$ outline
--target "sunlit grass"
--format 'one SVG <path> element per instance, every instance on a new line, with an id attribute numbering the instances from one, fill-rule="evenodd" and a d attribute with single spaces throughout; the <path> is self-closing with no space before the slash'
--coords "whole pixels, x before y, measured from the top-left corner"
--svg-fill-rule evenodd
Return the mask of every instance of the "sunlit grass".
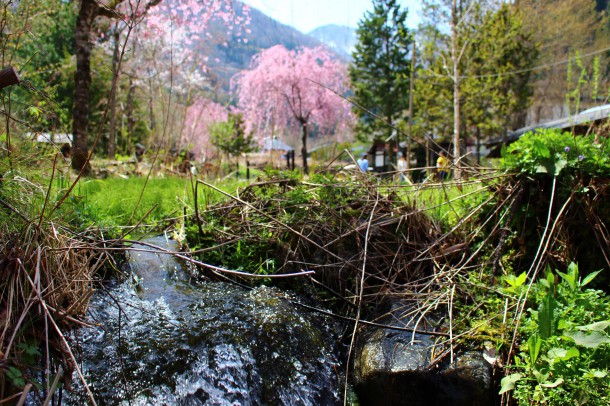
<path id="1" fill-rule="evenodd" d="M 490 193 L 488 184 L 476 179 L 471 179 L 460 182 L 450 181 L 439 183 L 405 185 L 395 189 L 397 194 L 406 202 L 420 209 L 434 219 L 450 226 L 454 226 L 473 212 L 481 204 L 490 197 Z"/>
<path id="2" fill-rule="evenodd" d="M 171 221 L 186 215 L 193 214 L 195 205 L 194 188 L 196 184 L 189 178 L 168 177 L 147 180 L 142 177 L 125 179 L 115 178 L 100 180 L 82 180 L 77 186 L 63 209 L 70 213 L 71 217 L 81 222 L 83 226 L 96 225 L 103 227 L 121 227 L 132 226 L 140 223 L 144 225 L 154 225 L 158 223 Z M 224 195 L 203 185 L 199 185 L 197 202 L 200 209 L 225 199 Z M 216 184 L 218 188 L 233 194 L 237 187 L 247 184 L 246 180 L 234 179 L 228 179 Z"/>

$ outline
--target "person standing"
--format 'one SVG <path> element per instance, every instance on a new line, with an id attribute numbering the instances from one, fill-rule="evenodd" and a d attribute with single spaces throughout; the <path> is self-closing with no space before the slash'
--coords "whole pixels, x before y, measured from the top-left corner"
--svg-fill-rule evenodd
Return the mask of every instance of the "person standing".
<path id="1" fill-rule="evenodd" d="M 369 167 L 367 156 L 366 154 L 363 154 L 361 157 L 357 162 L 361 170 L 366 173 L 368 170 L 368 165 Z"/>
<path id="2" fill-rule="evenodd" d="M 448 176 L 449 161 L 445 152 L 441 151 L 437 160 L 436 164 L 438 177 L 440 181 L 444 181 Z"/>
<path id="3" fill-rule="evenodd" d="M 406 182 L 407 178 L 407 172 L 406 174 L 407 166 L 407 162 L 405 158 L 401 152 L 398 153 L 399 157 L 397 163 L 397 172 L 400 183 L 402 183 Z"/>

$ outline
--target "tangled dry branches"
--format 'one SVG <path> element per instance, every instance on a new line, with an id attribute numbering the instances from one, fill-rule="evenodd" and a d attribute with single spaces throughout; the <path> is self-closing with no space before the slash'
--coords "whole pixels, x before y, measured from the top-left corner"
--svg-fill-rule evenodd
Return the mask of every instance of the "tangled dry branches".
<path id="1" fill-rule="evenodd" d="M 363 177 L 346 182 L 337 180 L 331 176 L 318 176 L 309 181 L 286 179 L 273 179 L 252 184 L 225 203 L 211 208 L 198 215 L 199 235 L 191 241 L 191 245 L 204 246 L 212 240 L 216 243 L 213 255 L 204 249 L 198 253 L 203 260 L 222 260 L 226 266 L 243 266 L 244 255 L 240 255 L 241 264 L 230 262 L 237 250 L 249 249 L 253 259 L 274 258 L 276 272 L 285 273 L 316 271 L 311 280 L 314 284 L 354 305 L 362 299 L 362 304 L 383 305 L 389 298 L 409 299 L 416 302 L 422 299 L 428 300 L 431 293 L 450 285 L 446 279 L 449 273 L 445 272 L 464 250 L 465 245 L 457 233 L 445 233 L 437 223 L 419 209 L 400 199 L 396 193 L 381 194 L 379 187 L 371 183 Z M 214 187 L 206 183 L 199 182 L 205 187 Z"/>

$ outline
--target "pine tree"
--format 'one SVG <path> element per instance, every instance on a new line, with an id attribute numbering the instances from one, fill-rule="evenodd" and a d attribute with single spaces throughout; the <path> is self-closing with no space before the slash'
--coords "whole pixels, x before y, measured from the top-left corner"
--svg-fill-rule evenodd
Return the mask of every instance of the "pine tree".
<path id="1" fill-rule="evenodd" d="M 377 138 L 387 139 L 393 134 L 392 126 L 408 107 L 410 75 L 410 63 L 409 48 L 413 40 L 412 35 L 406 25 L 407 10 L 401 10 L 396 0 L 374 0 L 374 10 L 366 14 L 359 24 L 357 31 L 358 38 L 349 72 L 354 92 L 354 100 L 358 106 L 353 107 L 358 118 L 357 135 L 362 140 Z"/>

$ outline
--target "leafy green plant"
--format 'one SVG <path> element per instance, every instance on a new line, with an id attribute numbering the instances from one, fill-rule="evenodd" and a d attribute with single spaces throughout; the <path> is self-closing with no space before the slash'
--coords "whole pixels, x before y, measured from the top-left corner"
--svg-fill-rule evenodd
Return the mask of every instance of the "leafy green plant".
<path id="1" fill-rule="evenodd" d="M 12 366 L 7 369 L 6 374 L 6 375 L 14 386 L 19 387 L 23 387 L 25 384 L 25 379 L 20 369 Z"/>
<path id="2" fill-rule="evenodd" d="M 610 213 L 610 205 L 604 195 L 610 176 L 610 144 L 607 138 L 591 135 L 578 135 L 553 129 L 547 129 L 532 133 L 527 133 L 504 149 L 500 165 L 510 173 L 503 181 L 502 190 L 512 190 L 511 194 L 499 194 L 497 204 L 490 207 L 491 211 L 503 206 L 512 210 L 505 218 L 504 230 L 508 230 L 502 237 L 508 252 L 515 252 L 519 257 L 514 259 L 513 267 L 528 266 L 534 259 L 540 243 L 540 225 L 555 223 L 551 231 L 562 235 L 548 238 L 553 242 L 543 254 L 546 262 L 557 268 L 567 267 L 571 260 L 588 269 L 605 268 L 608 248 L 596 235 L 598 229 Z M 609 275 L 602 275 L 594 282 L 599 286 L 607 285 Z M 482 220 L 491 212 L 483 211 Z"/>
<path id="3" fill-rule="evenodd" d="M 520 349 L 515 357 L 511 372 L 502 381 L 500 393 L 510 393 L 519 405 L 532 404 L 566 405 L 583 404 L 607 405 L 610 400 L 610 379 L 608 375 L 610 364 L 610 299 L 600 291 L 585 288 L 599 273 L 594 272 L 581 279 L 576 264 L 572 263 L 565 272 L 556 271 L 561 280 L 556 284 L 555 275 L 548 270 L 546 277 L 535 283 L 532 287 L 531 295 L 535 298 L 535 305 L 529 309 L 529 316 L 523 320 L 519 329 Z M 508 289 L 513 289 L 516 284 L 512 283 Z"/>
<path id="4" fill-rule="evenodd" d="M 504 277 L 504 281 L 510 286 L 504 288 L 504 291 L 509 294 L 519 295 L 523 288 L 527 278 L 525 271 L 518 276 L 513 275 L 515 274 L 510 274 Z"/>
<path id="5" fill-rule="evenodd" d="M 253 133 L 246 134 L 245 123 L 242 113 L 230 113 L 226 122 L 220 122 L 210 125 L 211 143 L 219 150 L 226 154 L 227 156 L 236 158 L 243 154 L 248 153 L 254 150 L 254 140 Z M 237 158 L 235 161 L 238 167 L 239 160 Z"/>
<path id="6" fill-rule="evenodd" d="M 575 174 L 577 173 L 590 176 L 610 175 L 610 162 L 609 158 L 610 146 L 606 141 L 600 143 L 594 135 L 576 136 L 571 133 L 553 129 L 546 129 L 535 133 L 531 132 L 525 134 L 517 141 L 503 149 L 500 164 L 502 168 L 531 175 L 540 174 L 549 174 L 553 176 L 558 176 L 563 173 Z"/>

